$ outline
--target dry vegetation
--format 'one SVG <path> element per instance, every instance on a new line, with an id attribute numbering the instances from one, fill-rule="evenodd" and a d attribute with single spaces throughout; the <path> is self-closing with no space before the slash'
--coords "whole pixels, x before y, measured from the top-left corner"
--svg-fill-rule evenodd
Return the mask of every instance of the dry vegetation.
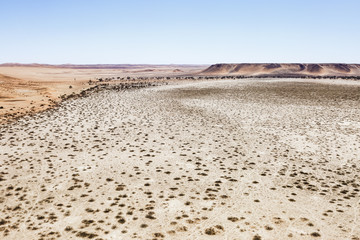
<path id="1" fill-rule="evenodd" d="M 93 83 L 99 83 L 98 79 L 115 79 L 127 77 L 133 78 L 145 76 L 149 77 L 160 76 L 171 76 L 181 74 L 189 74 L 202 70 L 204 66 L 188 66 L 176 65 L 172 66 L 130 65 L 65 65 L 63 66 L 4 64 L 0 66 L 0 124 L 9 120 L 48 109 L 55 106 L 61 100 L 60 96 L 64 95 L 77 94 L 83 90 L 94 86 L 89 84 L 89 80 Z"/>
<path id="2" fill-rule="evenodd" d="M 2 239 L 320 239 L 359 239 L 360 233 L 359 211 L 360 101 L 360 86 L 359 82 L 325 81 L 318 83 L 307 80 L 242 79 L 221 81 L 194 82 L 125 91 L 119 88 L 107 89 L 66 101 L 57 108 L 2 125 L 0 131 L 0 233 Z"/>

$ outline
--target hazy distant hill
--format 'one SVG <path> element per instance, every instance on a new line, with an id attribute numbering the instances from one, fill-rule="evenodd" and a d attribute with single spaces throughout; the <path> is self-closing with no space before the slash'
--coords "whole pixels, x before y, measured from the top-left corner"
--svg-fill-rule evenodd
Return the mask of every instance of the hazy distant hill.
<path id="1" fill-rule="evenodd" d="M 242 64 L 218 64 L 212 65 L 200 73 L 202 75 L 234 75 L 257 76 L 261 75 L 278 76 L 290 76 L 294 75 L 315 76 L 360 76 L 360 64 L 302 64 L 298 63 L 290 64 L 280 64 L 276 63 L 258 64 L 254 64 L 244 63 Z"/>
<path id="2" fill-rule="evenodd" d="M 156 64 L 158 65 L 148 64 L 62 64 L 58 65 L 46 64 L 41 64 L 35 63 L 31 64 L 11 63 L 3 63 L 5 64 L 0 64 L 0 67 L 39 67 L 60 68 L 82 69 L 134 69 L 138 68 L 140 69 L 152 67 L 150 68 L 155 68 L 182 67 L 205 67 L 205 65 L 196 65 L 174 64 L 164 65 Z"/>

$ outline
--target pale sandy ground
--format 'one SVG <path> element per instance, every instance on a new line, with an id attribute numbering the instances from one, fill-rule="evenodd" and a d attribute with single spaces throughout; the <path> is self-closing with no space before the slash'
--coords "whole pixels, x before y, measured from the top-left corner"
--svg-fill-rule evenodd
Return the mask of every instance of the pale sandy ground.
<path id="1" fill-rule="evenodd" d="M 319 83 L 289 80 L 260 80 L 249 79 L 190 83 L 119 92 L 109 90 L 93 94 L 86 98 L 70 100 L 57 109 L 35 115 L 0 127 L 0 239 L 360 239 L 360 175 L 360 85 L 357 81 L 346 85 L 339 81 L 332 85 L 331 81 Z"/>
<path id="2" fill-rule="evenodd" d="M 89 80 L 96 81 L 97 78 L 103 78 L 132 77 L 140 77 L 144 76 L 148 77 L 159 76 L 172 76 L 182 74 L 189 74 L 201 71 L 205 67 L 194 66 L 170 65 L 154 66 L 150 65 L 146 66 L 139 66 L 135 65 L 122 69 L 79 69 L 52 67 L 14 66 L 10 67 L 6 66 L 0 66 L 0 124 L 16 117 L 31 113 L 42 111 L 52 107 L 61 100 L 60 96 L 65 94 L 78 93 L 82 90 L 91 87 L 88 83 Z"/>

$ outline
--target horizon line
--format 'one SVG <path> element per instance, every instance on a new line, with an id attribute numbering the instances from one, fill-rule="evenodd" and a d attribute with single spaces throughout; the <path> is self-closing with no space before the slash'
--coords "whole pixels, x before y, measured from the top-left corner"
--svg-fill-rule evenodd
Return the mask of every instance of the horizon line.
<path id="1" fill-rule="evenodd" d="M 37 65 L 58 66 L 62 66 L 71 65 L 75 66 L 96 65 L 131 65 L 135 66 L 137 65 L 158 66 L 170 66 L 172 65 L 177 66 L 181 65 L 194 66 L 204 66 L 208 65 L 225 64 L 346 64 L 350 65 L 352 64 L 359 65 L 360 63 L 351 62 L 228 62 L 206 63 L 62 63 L 58 64 L 48 63 L 38 63 L 36 62 L 32 63 L 10 62 L 2 62 L 4 63 L 0 63 L 0 66 L 7 65 Z"/>

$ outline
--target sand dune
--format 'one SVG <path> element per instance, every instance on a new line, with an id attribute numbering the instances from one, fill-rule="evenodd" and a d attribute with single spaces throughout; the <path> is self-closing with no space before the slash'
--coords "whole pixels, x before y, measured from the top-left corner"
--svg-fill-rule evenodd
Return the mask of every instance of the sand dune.
<path id="1" fill-rule="evenodd" d="M 246 64 L 215 64 L 206 69 L 199 74 L 202 75 L 234 75 L 257 76 L 261 75 L 276 76 L 285 76 L 289 75 L 308 76 L 360 76 L 360 64 L 277 64 L 273 63 L 265 64 Z"/>

